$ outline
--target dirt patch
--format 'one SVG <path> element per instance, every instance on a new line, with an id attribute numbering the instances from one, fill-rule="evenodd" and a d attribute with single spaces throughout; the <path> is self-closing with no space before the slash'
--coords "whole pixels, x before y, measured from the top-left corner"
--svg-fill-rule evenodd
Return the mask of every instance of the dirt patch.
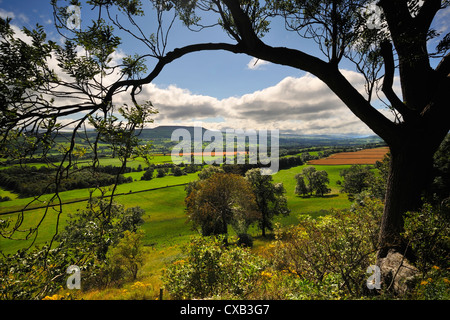
<path id="1" fill-rule="evenodd" d="M 389 147 L 383 147 L 381 148 L 367 149 L 354 152 L 343 152 L 334 154 L 327 158 L 320 159 L 314 160 L 309 161 L 308 164 L 317 165 L 342 165 L 363 164 L 372 165 L 376 163 L 376 161 L 381 161 L 385 154 L 389 152 Z"/>

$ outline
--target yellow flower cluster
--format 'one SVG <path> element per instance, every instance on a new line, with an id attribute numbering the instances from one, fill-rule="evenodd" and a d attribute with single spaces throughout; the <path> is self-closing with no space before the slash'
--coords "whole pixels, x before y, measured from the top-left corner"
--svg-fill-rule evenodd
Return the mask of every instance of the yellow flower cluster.
<path id="1" fill-rule="evenodd" d="M 173 261 L 173 265 L 184 264 L 185 262 L 185 260 L 178 260 L 174 262 Z"/>
<path id="2" fill-rule="evenodd" d="M 51 296 L 46 296 L 41 300 L 61 300 L 68 297 L 70 294 L 71 293 L 66 293 L 66 295 L 55 294 Z"/>
<path id="3" fill-rule="evenodd" d="M 151 284 L 149 283 L 143 283 L 139 281 L 135 282 L 131 287 L 131 289 L 136 289 L 145 288 L 149 286 L 151 286 Z"/>
<path id="4" fill-rule="evenodd" d="M 431 278 L 426 279 L 428 280 L 422 280 L 420 284 L 423 285 L 427 285 L 427 284 L 432 282 L 434 280 Z"/>

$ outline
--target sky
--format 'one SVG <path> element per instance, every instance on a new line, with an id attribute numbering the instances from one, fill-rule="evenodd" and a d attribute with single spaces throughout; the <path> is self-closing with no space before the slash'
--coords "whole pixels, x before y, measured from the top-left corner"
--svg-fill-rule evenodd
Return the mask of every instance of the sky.
<path id="1" fill-rule="evenodd" d="M 343 103 L 317 78 L 300 70 L 261 61 L 246 55 L 219 51 L 192 53 L 170 63 L 152 83 L 145 86 L 140 95 L 145 100 L 150 100 L 159 112 L 155 117 L 153 126 L 164 125 L 192 125 L 201 122 L 205 128 L 216 129 L 232 128 L 237 129 L 277 129 L 283 132 L 302 134 L 347 134 L 363 136 L 374 134 L 369 128 L 351 113 Z M 50 0 L 0 0 L 0 18 L 11 17 L 13 26 L 33 28 L 37 23 L 43 25 L 50 39 L 62 43 L 62 38 L 56 31 L 53 24 L 53 14 Z M 171 30 L 168 40 L 168 50 L 190 44 L 209 42 L 233 42 L 219 27 L 205 29 L 199 32 L 190 31 L 177 20 Z M 274 21 L 271 25 L 271 30 L 262 40 L 268 44 L 274 46 L 282 46 L 299 49 L 323 58 L 314 42 L 302 39 L 295 33 L 285 31 L 282 21 Z M 139 42 L 128 35 L 121 33 L 124 45 L 119 48 L 115 56 L 118 60 L 126 55 L 145 52 L 146 48 Z M 340 67 L 344 75 L 360 92 L 364 93 L 364 78 L 354 70 L 354 65 L 344 62 Z M 450 26 L 450 8 L 448 8 L 435 19 L 435 28 L 445 34 Z M 156 23 L 156 15 L 150 13 L 138 21 L 144 30 L 154 30 Z M 83 29 L 83 21 L 89 21 L 93 14 L 87 7 L 81 7 L 81 25 Z M 380 101 L 374 100 L 373 104 L 385 115 L 392 118 L 390 111 Z M 148 61 L 149 71 L 155 62 Z M 394 90 L 399 93 L 400 89 L 397 82 Z M 206 22 L 211 17 L 205 16 Z"/>

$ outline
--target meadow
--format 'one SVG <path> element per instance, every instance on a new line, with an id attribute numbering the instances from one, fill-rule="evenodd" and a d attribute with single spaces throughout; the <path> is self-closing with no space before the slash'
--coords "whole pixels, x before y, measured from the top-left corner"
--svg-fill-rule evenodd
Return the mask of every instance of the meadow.
<path id="1" fill-rule="evenodd" d="M 141 227 L 145 232 L 144 244 L 147 253 L 146 260 L 139 273 L 139 285 L 126 284 L 121 288 L 114 288 L 78 294 L 84 299 L 107 299 L 156 298 L 159 293 L 159 288 L 162 284 L 160 277 L 167 264 L 181 257 L 183 253 L 183 246 L 194 236 L 198 236 L 197 232 L 193 230 L 187 220 L 184 201 L 186 194 L 184 185 L 198 178 L 198 173 L 194 173 L 178 176 L 169 175 L 147 181 L 139 180 L 145 171 L 125 173 L 125 177 L 133 177 L 133 182 L 117 186 L 115 201 L 127 207 L 139 206 L 145 210 L 144 223 Z M 331 208 L 340 209 L 348 208 L 350 204 L 346 194 L 341 193 L 337 181 L 341 179 L 339 172 L 351 165 L 313 165 L 318 170 L 326 170 L 329 176 L 331 193 L 324 196 L 301 197 L 294 193 L 296 182 L 294 176 L 309 164 L 303 165 L 280 171 L 273 175 L 273 183 L 282 182 L 285 188 L 288 206 L 291 211 L 289 216 L 281 217 L 275 217 L 275 223 L 285 226 L 297 223 L 299 215 L 307 214 L 315 217 L 329 213 Z M 37 235 L 33 235 L 27 240 L 19 240 L 26 236 L 26 232 L 20 232 L 14 235 L 14 239 L 0 239 L 0 250 L 5 254 L 11 253 L 28 246 L 34 241 L 34 245 L 42 245 L 51 239 L 56 232 L 64 228 L 69 214 L 85 208 L 89 194 L 89 189 L 79 189 L 59 193 L 62 204 L 62 214 L 51 207 L 47 210 L 43 208 L 25 211 L 23 215 L 24 220 L 21 229 L 27 231 L 30 227 L 34 226 L 45 216 L 39 228 Z M 0 211 L 1 219 L 10 218 L 14 221 L 21 213 L 1 214 L 15 210 L 19 210 L 28 204 L 39 206 L 45 205 L 45 201 L 49 201 L 51 195 L 44 195 L 37 201 L 33 198 L 15 199 L 0 203 Z M 253 250 L 257 251 L 264 247 L 273 239 L 270 232 L 267 238 L 261 237 L 261 231 L 252 226 L 249 231 L 254 239 L 254 245 Z M 118 165 L 118 159 L 101 159 L 101 165 Z M 128 163 L 136 167 L 141 163 L 144 168 L 142 161 L 133 161 Z M 158 161 L 166 160 L 168 156 L 159 156 Z M 8 194 L 8 191 L 1 190 L 2 194 Z M 230 229 L 230 236 L 235 233 Z M 55 224 L 59 218 L 59 225 Z"/>
<path id="2" fill-rule="evenodd" d="M 151 246 L 164 246 L 182 242 L 195 233 L 186 222 L 184 199 L 186 194 L 183 185 L 197 179 L 198 173 L 194 173 L 176 177 L 171 175 L 146 181 L 140 180 L 143 172 L 131 172 L 123 175 L 132 177 L 134 181 L 117 186 L 115 201 L 127 207 L 139 206 L 146 211 L 145 224 L 141 227 L 146 231 L 145 244 Z M 332 166 L 314 166 L 319 170 L 325 170 L 329 173 L 331 193 L 321 197 L 301 197 L 294 194 L 296 181 L 293 177 L 308 165 L 304 165 L 281 171 L 273 175 L 274 182 L 283 182 L 291 214 L 286 217 L 277 217 L 278 222 L 284 225 L 296 222 L 296 217 L 301 214 L 319 215 L 332 208 L 340 209 L 348 207 L 349 203 L 346 195 L 339 192 L 339 188 L 335 181 L 340 179 L 339 172 L 350 165 Z M 35 244 L 42 244 L 50 239 L 56 231 L 56 221 L 59 217 L 58 229 L 62 231 L 69 213 L 73 213 L 85 207 L 89 194 L 89 189 L 78 189 L 59 193 L 62 204 L 62 212 L 58 218 L 58 207 L 43 208 L 25 211 L 21 229 L 26 230 L 35 225 L 45 216 L 38 233 Z M 15 219 L 21 213 L 3 214 L 12 211 L 19 211 L 25 206 L 45 206 L 51 195 L 42 195 L 38 202 L 33 198 L 19 198 L 1 203 L 0 210 L 3 219 L 8 218 Z M 20 233 L 13 239 L 0 239 L 0 249 L 5 253 L 11 253 L 30 244 L 33 237 L 28 240 L 20 240 L 16 237 L 24 238 L 25 233 Z M 256 230 L 254 230 L 252 236 L 257 237 Z M 93 195 L 100 195 L 99 191 Z"/>

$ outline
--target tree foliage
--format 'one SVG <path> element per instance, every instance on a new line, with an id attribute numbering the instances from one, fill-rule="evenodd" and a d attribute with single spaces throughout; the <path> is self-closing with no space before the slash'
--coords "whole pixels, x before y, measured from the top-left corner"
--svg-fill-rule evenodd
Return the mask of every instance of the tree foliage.
<path id="1" fill-rule="evenodd" d="M 275 215 L 288 215 L 290 211 L 287 205 L 287 199 L 285 195 L 286 192 L 282 183 L 273 184 L 271 175 L 262 175 L 260 169 L 252 169 L 246 172 L 245 177 L 250 183 L 255 197 L 258 210 L 261 214 L 257 224 L 262 231 L 264 237 L 266 229 L 273 230 L 273 225 L 272 221 Z"/>
<path id="2" fill-rule="evenodd" d="M 317 170 L 315 167 L 309 166 L 304 168 L 303 168 L 301 173 L 294 175 L 297 182 L 295 190 L 295 193 L 299 195 L 312 195 L 315 191 L 316 195 L 322 196 L 328 193 L 332 190 L 327 186 L 329 182 L 328 173 L 324 170 Z"/>
<path id="3" fill-rule="evenodd" d="M 248 226 L 260 216 L 256 206 L 255 197 L 252 191 L 251 186 L 247 180 L 241 176 L 233 174 L 215 173 L 208 178 L 199 181 L 193 187 L 185 200 L 186 204 L 186 209 L 189 219 L 193 223 L 193 227 L 199 229 L 202 235 L 207 236 L 212 235 L 227 234 L 228 225 L 232 225 L 236 229 L 238 233 L 246 233 Z"/>

